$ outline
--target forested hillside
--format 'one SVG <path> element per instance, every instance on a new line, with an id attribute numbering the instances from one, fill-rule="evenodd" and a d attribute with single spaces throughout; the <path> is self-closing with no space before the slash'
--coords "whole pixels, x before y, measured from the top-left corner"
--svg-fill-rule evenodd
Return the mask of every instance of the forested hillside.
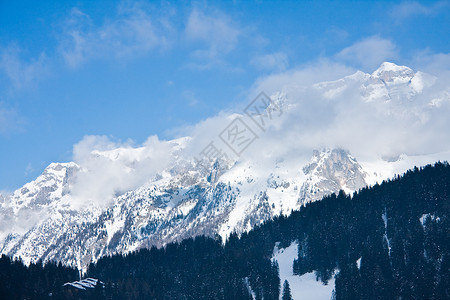
<path id="1" fill-rule="evenodd" d="M 450 166 L 446 163 L 438 163 L 434 165 L 409 171 L 403 176 L 370 188 L 366 188 L 351 196 L 341 193 L 327 197 L 320 201 L 308 204 L 288 217 L 279 217 L 241 236 L 231 235 L 226 244 L 219 238 L 214 239 L 203 237 L 189 239 L 161 248 L 143 249 L 125 256 L 117 255 L 100 259 L 96 264 L 91 264 L 86 276 L 98 278 L 104 282 L 106 286 L 77 291 L 72 287 L 62 287 L 64 282 L 76 279 L 76 271 L 54 265 L 43 266 L 38 264 L 25 267 L 19 262 L 2 257 L 0 269 L 0 292 L 3 299 L 189 299 L 252 299 L 252 292 L 257 299 L 278 299 L 282 290 L 277 265 L 272 260 L 275 245 L 282 249 L 295 241 L 299 243 L 298 257 L 293 266 L 293 272 L 298 275 L 314 271 L 319 281 L 327 282 L 332 276 L 336 276 L 334 298 L 339 299 L 450 299 L 450 229 L 449 222 L 450 200 Z"/>

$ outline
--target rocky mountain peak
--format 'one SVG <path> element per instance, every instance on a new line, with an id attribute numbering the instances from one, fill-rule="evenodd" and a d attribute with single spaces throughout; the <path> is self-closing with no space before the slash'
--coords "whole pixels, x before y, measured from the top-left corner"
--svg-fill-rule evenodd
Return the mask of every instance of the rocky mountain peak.
<path id="1" fill-rule="evenodd" d="M 44 206 L 50 205 L 55 205 L 55 201 L 61 198 L 71 179 L 79 169 L 78 165 L 72 162 L 67 163 L 51 163 L 43 172 L 43 173 L 34 180 L 26 184 L 21 188 L 17 190 L 5 200 L 3 209 L 10 208 L 16 213 L 24 209 L 28 210 L 31 209 L 35 210 Z"/>
<path id="2" fill-rule="evenodd" d="M 321 199 L 325 195 L 341 190 L 343 190 L 347 193 L 357 190 L 366 185 L 365 179 L 366 175 L 359 163 L 356 160 L 347 150 L 338 148 L 334 149 L 324 149 L 320 151 L 314 149 L 313 155 L 308 165 L 303 168 L 303 172 L 308 176 L 301 189 L 301 194 L 300 198 L 305 202 L 313 201 Z"/>

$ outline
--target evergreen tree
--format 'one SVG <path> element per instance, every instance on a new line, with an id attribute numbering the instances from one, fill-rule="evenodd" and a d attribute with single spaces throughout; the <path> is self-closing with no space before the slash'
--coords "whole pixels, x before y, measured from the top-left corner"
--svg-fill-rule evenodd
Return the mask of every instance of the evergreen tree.
<path id="1" fill-rule="evenodd" d="M 287 280 L 285 280 L 283 285 L 283 289 L 282 300 L 290 300 L 294 299 L 292 297 L 290 288 L 289 283 Z"/>

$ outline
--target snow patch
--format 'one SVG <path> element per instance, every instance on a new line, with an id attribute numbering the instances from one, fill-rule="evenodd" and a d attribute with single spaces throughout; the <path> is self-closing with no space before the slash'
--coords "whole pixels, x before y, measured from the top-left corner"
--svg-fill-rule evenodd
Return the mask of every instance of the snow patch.
<path id="1" fill-rule="evenodd" d="M 428 216 L 432 221 L 439 222 L 440 222 L 440 218 L 434 215 L 434 214 L 426 213 L 428 214 L 424 214 L 420 217 L 420 221 L 421 223 L 423 228 L 425 228 L 425 227 L 427 223 L 426 220 L 427 222 Z"/>
<path id="2" fill-rule="evenodd" d="M 108 245 L 115 234 L 116 233 L 124 228 L 125 224 L 125 220 L 124 218 L 120 218 L 115 222 L 106 222 L 105 225 L 107 233 L 107 243 Z"/>
<path id="3" fill-rule="evenodd" d="M 384 226 L 386 230 L 387 228 L 387 220 L 386 209 L 385 212 L 381 215 L 383 216 L 381 216 L 384 223 Z"/>
<path id="4" fill-rule="evenodd" d="M 361 261 L 362 257 L 360 257 L 356 262 L 357 268 L 360 269 L 361 263 Z"/>
<path id="5" fill-rule="evenodd" d="M 252 288 L 251 288 L 248 277 L 247 277 L 244 279 L 248 290 L 252 297 L 252 299 L 256 299 L 256 295 Z"/>
<path id="6" fill-rule="evenodd" d="M 286 279 L 289 283 L 293 299 L 298 300 L 306 299 L 325 300 L 330 300 L 332 296 L 332 293 L 335 287 L 335 281 L 334 277 L 329 280 L 327 285 L 324 285 L 321 281 L 317 281 L 314 272 L 304 274 L 300 276 L 293 275 L 293 262 L 298 256 L 298 242 L 294 242 L 288 247 L 283 249 L 279 249 L 275 246 L 272 260 L 278 262 L 280 279 L 281 285 Z"/>

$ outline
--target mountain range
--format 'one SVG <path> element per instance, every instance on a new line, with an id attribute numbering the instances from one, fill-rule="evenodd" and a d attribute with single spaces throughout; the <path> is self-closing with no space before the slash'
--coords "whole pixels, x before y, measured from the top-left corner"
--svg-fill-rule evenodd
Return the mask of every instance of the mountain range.
<path id="1" fill-rule="evenodd" d="M 21 257 L 25 263 L 56 260 L 85 271 L 89 264 L 106 255 L 130 252 L 144 247 L 161 246 L 190 237 L 201 235 L 212 236 L 219 235 L 225 240 L 232 232 L 243 233 L 279 215 L 288 215 L 307 203 L 319 200 L 325 196 L 342 190 L 348 194 L 401 173 L 414 166 L 450 159 L 450 151 L 408 153 L 388 152 L 371 157 L 355 157 L 347 145 L 313 145 L 310 149 L 296 148 L 298 136 L 294 130 L 274 121 L 273 128 L 267 128 L 267 136 L 260 132 L 252 114 L 227 115 L 228 120 L 241 120 L 259 139 L 253 146 L 269 150 L 258 156 L 244 155 L 256 150 L 249 150 L 242 155 L 217 156 L 200 165 L 192 150 L 200 141 L 194 137 L 185 137 L 163 142 L 165 163 L 153 173 L 144 173 L 145 180 L 132 187 L 125 185 L 110 192 L 102 189 L 108 185 L 108 177 L 102 182 L 104 170 L 95 174 L 96 164 L 85 165 L 82 161 L 50 164 L 40 176 L 9 195 L 0 196 L 0 252 L 15 257 Z M 423 93 L 437 81 L 433 76 L 391 63 L 384 63 L 370 75 L 360 71 L 336 81 L 316 83 L 310 87 L 324 104 L 346 94 L 357 95 L 358 105 L 373 107 L 394 118 L 414 118 L 421 122 L 450 99 L 450 93 L 445 93 L 429 98 Z M 158 157 L 151 146 L 93 150 L 88 153 L 89 160 L 108 165 L 120 164 L 124 178 L 131 177 L 141 169 L 140 162 L 149 157 Z M 300 105 L 285 90 L 270 95 L 270 103 L 264 106 L 262 112 L 271 116 L 278 110 L 288 117 L 294 115 Z M 281 130 L 292 139 L 277 147 L 272 144 L 271 131 L 277 132 Z M 88 181 L 95 185 L 97 178 L 99 183 L 92 200 L 84 191 L 82 183 Z M 288 156 L 284 152 L 287 147 L 291 150 Z"/>

